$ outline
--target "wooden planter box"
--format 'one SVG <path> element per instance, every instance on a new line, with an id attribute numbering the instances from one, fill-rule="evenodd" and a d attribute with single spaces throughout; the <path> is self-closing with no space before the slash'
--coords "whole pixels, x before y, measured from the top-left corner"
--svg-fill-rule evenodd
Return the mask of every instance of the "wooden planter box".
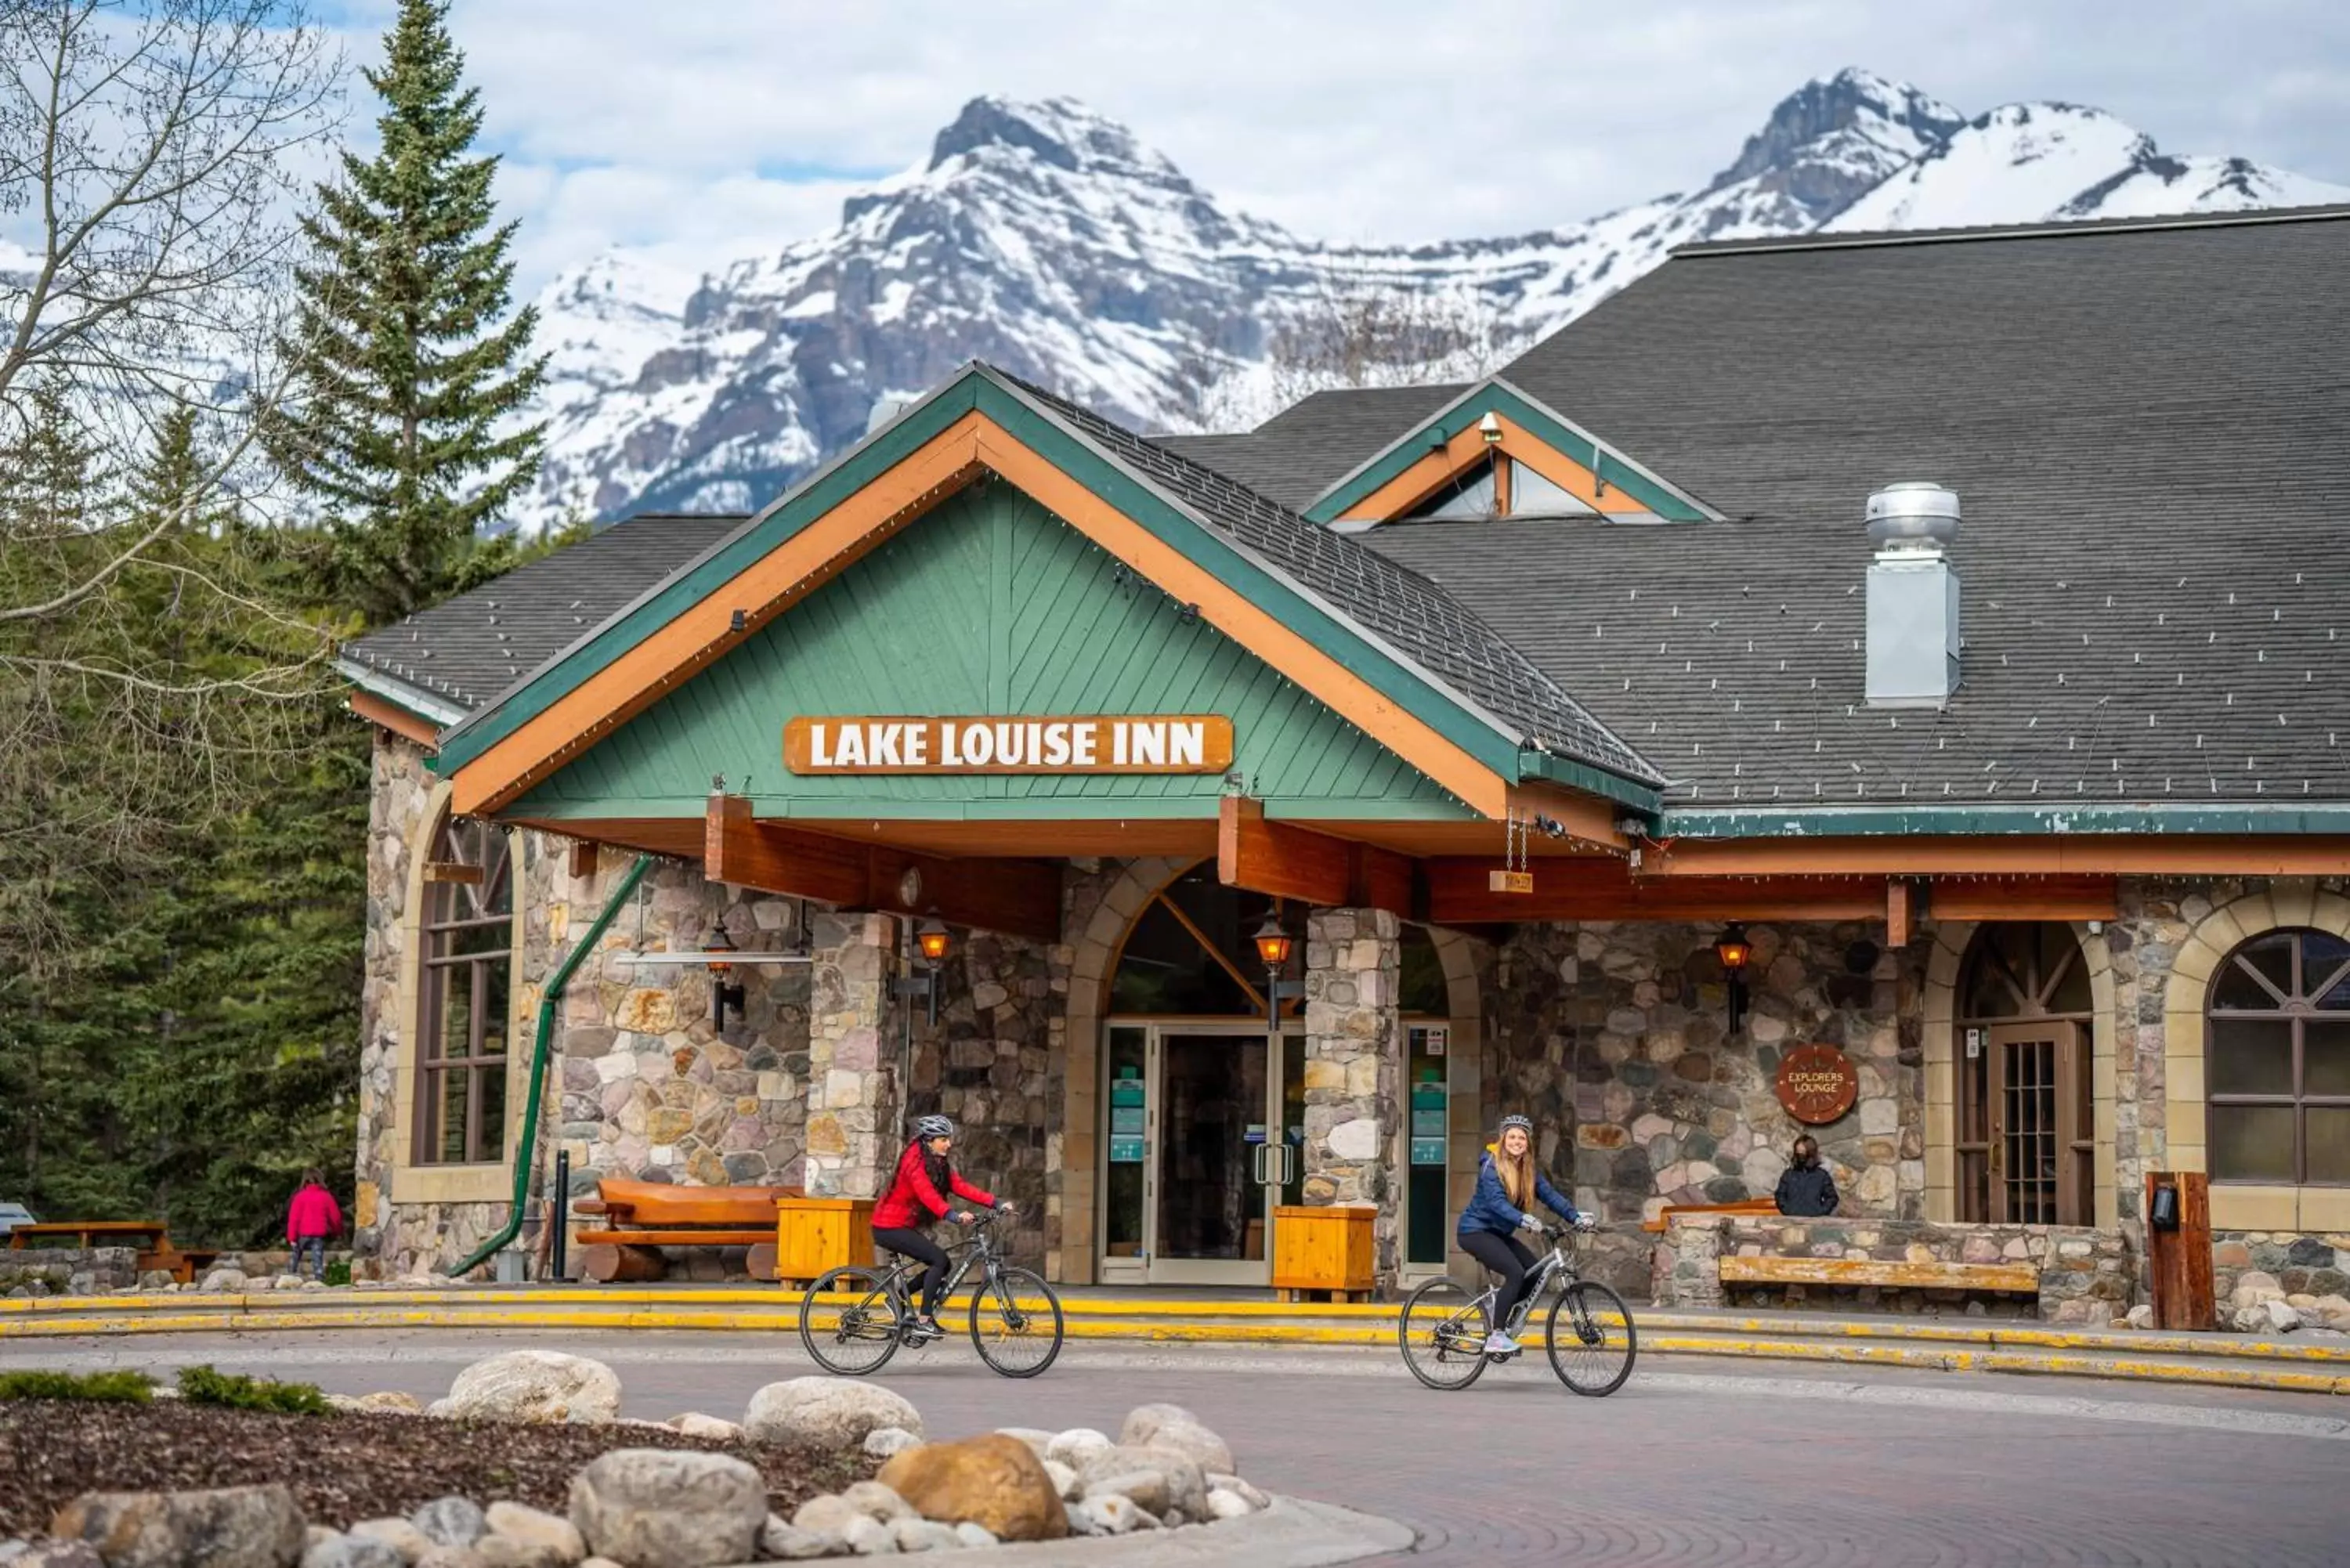
<path id="1" fill-rule="evenodd" d="M 793 1196 L 775 1199 L 775 1243 L 772 1276 L 784 1284 L 804 1287 L 831 1269 L 847 1265 L 870 1265 L 876 1257 L 871 1228 L 875 1199 L 866 1199 Z"/>
<path id="2" fill-rule="evenodd" d="M 1367 1207 L 1315 1206 L 1275 1206 L 1272 1282 L 1285 1301 L 1300 1301 L 1306 1293 L 1330 1293 L 1332 1300 L 1368 1301 L 1375 1287 L 1374 1209 Z"/>

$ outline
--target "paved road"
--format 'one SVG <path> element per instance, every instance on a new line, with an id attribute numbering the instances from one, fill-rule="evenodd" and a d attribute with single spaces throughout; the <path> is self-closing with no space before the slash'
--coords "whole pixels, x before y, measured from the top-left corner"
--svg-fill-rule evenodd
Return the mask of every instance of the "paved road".
<path id="1" fill-rule="evenodd" d="M 1144 1353 L 1075 1345 L 1045 1377 L 1022 1385 L 997 1380 L 953 1341 L 895 1361 L 881 1378 L 921 1407 L 933 1437 L 964 1436 L 999 1425 L 1115 1427 L 1131 1405 L 1163 1398 L 1191 1407 L 1231 1441 L 1247 1475 L 1270 1489 L 1345 1504 L 1405 1521 L 1421 1535 L 1416 1563 L 1556 1563 L 1954 1568 L 1966 1564 L 2187 1564 L 2285 1568 L 2350 1562 L 2350 1399 L 1899 1372 L 1856 1375 L 1659 1357 L 1604 1402 L 1570 1397 L 1538 1366 L 1499 1369 L 1462 1395 L 1425 1391 L 1386 1356 L 1210 1351 Z M 462 1364 L 494 1348 L 538 1342 L 599 1356 L 620 1371 L 629 1414 L 662 1417 L 690 1407 L 734 1417 L 759 1382 L 808 1371 L 795 1344 L 753 1335 L 652 1334 L 581 1344 L 548 1334 L 263 1334 L 0 1345 L 0 1365 L 193 1362 L 311 1379 L 336 1392 L 393 1388 L 437 1397 Z"/>

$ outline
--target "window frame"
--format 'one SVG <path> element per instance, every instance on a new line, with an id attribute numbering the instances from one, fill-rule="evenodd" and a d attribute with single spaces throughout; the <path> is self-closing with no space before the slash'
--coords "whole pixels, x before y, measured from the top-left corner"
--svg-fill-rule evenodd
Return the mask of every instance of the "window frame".
<path id="1" fill-rule="evenodd" d="M 503 1166 L 507 1157 L 508 1097 L 504 1092 L 512 1060 L 514 979 L 515 974 L 514 869 L 516 847 L 506 829 L 493 822 L 447 815 L 435 830 L 424 870 L 418 921 L 417 1023 L 413 1051 L 411 1167 Z M 472 1004 L 464 1055 L 443 1055 L 451 976 L 464 970 Z M 464 1073 L 464 1121 L 453 1156 L 448 1153 L 446 1083 L 451 1073 Z M 466 937 L 489 930 L 501 930 L 504 939 L 493 947 L 469 948 Z M 497 1092 L 495 1117 L 484 1118 L 494 1076 Z M 496 1053 L 485 1050 L 494 1024 L 504 1044 Z M 499 997 L 495 1010 L 480 1004 L 494 991 Z M 466 912 L 467 894 L 474 888 L 472 912 Z M 462 876 L 464 867 L 482 873 L 477 878 Z"/>
<path id="2" fill-rule="evenodd" d="M 2313 1180 L 2309 1177 L 2306 1114 L 2312 1106 L 2350 1112 L 2350 1094 L 2312 1095 L 2306 1088 L 2305 1023 L 2312 1019 L 2350 1024 L 2350 1008 L 2318 1006 L 2318 1001 L 2350 981 L 2350 954 L 2332 964 L 2314 988 L 2304 965 L 2306 940 L 2313 937 L 2340 942 L 2342 936 L 2307 926 L 2273 927 L 2250 935 L 2230 949 L 2213 971 L 2205 987 L 2203 1071 L 2207 1179 L 2216 1185 L 2350 1188 L 2350 1179 Z M 2213 1133 L 2215 1111 L 2236 1106 L 2290 1109 L 2293 1127 L 2290 1176 L 2224 1175 L 2218 1168 L 2219 1141 Z M 2217 1090 L 2220 1022 L 2287 1023 L 2291 1040 L 2292 1090 L 2284 1094 Z M 2290 994 L 2281 996 L 2273 981 L 2245 956 L 2257 945 L 2281 935 L 2290 938 Z M 2218 1001 L 2222 983 L 2236 974 L 2248 975 L 2280 1003 L 2272 1009 L 2220 1007 Z"/>

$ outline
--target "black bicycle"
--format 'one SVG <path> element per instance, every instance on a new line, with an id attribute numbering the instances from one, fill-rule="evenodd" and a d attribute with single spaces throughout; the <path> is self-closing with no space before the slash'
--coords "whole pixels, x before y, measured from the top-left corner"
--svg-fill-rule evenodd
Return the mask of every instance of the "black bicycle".
<path id="1" fill-rule="evenodd" d="M 1558 1288 L 1544 1330 L 1551 1368 L 1572 1392 L 1594 1397 L 1610 1395 L 1628 1378 L 1637 1355 L 1637 1328 L 1621 1297 L 1609 1287 L 1579 1276 L 1585 1232 L 1553 1233 L 1550 1253 L 1536 1264 L 1532 1285 L 1503 1331 L 1514 1338 L 1527 1324 L 1543 1295 Z M 1498 1283 L 1475 1296 L 1448 1277 L 1424 1282 L 1406 1299 L 1399 1324 L 1399 1345 L 1408 1367 L 1428 1387 L 1450 1390 L 1466 1388 L 1482 1375 L 1490 1362 L 1512 1360 L 1522 1351 L 1487 1353 L 1485 1346 L 1500 1290 Z"/>
<path id="2" fill-rule="evenodd" d="M 933 1337 L 919 1330 L 916 1301 L 923 1265 L 919 1260 L 903 1259 L 886 1268 L 847 1266 L 831 1271 L 814 1282 L 802 1297 L 798 1326 L 803 1344 L 815 1362 L 838 1376 L 861 1376 L 879 1370 L 902 1345 L 926 1346 Z M 942 1303 L 951 1303 L 975 1264 L 982 1270 L 968 1314 L 971 1337 L 982 1359 L 996 1373 L 1010 1377 L 1034 1377 L 1053 1364 L 1064 1342 L 1062 1304 L 1049 1285 L 1036 1272 L 1004 1262 L 993 1232 L 996 1212 L 978 1211 L 972 1238 L 947 1250 L 955 1261 L 942 1293 Z"/>

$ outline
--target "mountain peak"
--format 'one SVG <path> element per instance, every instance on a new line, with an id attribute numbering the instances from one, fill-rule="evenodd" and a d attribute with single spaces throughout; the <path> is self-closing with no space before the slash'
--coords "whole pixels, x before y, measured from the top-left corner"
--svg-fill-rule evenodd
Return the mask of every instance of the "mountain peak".
<path id="1" fill-rule="evenodd" d="M 1777 104 L 1762 129 L 1748 138 L 1738 159 L 1713 180 L 1710 191 L 1789 168 L 1807 148 L 1848 132 L 1887 151 L 1910 158 L 1935 147 L 1966 123 L 1966 116 L 1908 84 L 1896 82 L 1859 67 L 1846 67 L 1832 77 L 1813 78 Z"/>
<path id="2" fill-rule="evenodd" d="M 1157 182 L 1182 180 L 1180 171 L 1161 155 L 1141 144 L 1128 127 L 1097 112 L 1075 99 L 1061 96 L 1035 102 L 996 96 L 983 96 L 970 100 L 935 139 L 928 170 L 932 172 L 959 157 L 985 157 L 996 150 L 1031 157 L 1065 171 L 1143 177 Z"/>

